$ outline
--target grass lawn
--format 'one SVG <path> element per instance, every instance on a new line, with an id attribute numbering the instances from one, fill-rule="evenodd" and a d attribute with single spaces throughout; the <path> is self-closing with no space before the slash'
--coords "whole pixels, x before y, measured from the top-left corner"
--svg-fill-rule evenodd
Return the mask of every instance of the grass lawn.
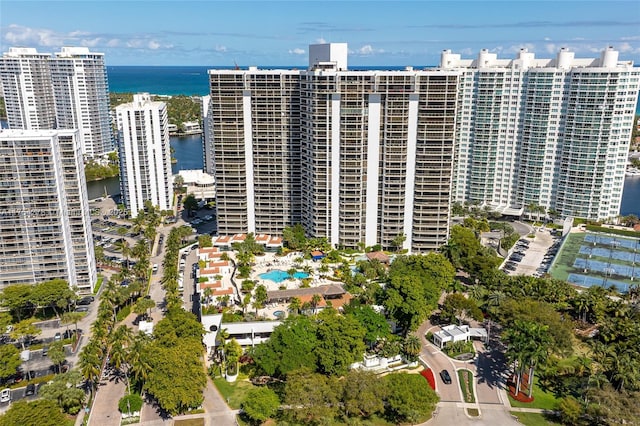
<path id="1" fill-rule="evenodd" d="M 178 426 L 204 426 L 205 423 L 203 418 L 198 418 L 200 419 L 195 419 L 175 420 L 173 425 Z"/>
<path id="2" fill-rule="evenodd" d="M 538 413 L 532 413 L 516 412 L 512 411 L 510 413 L 518 418 L 519 422 L 527 426 L 553 426 L 560 425 L 562 424 L 547 419 L 544 414 Z"/>
<path id="3" fill-rule="evenodd" d="M 213 379 L 214 384 L 227 402 L 230 407 L 234 409 L 239 409 L 241 404 L 243 401 L 247 392 L 251 389 L 255 387 L 250 381 L 242 380 L 240 376 L 237 381 L 229 384 L 224 378 L 219 378 Z"/>
<path id="4" fill-rule="evenodd" d="M 541 389 L 539 385 L 539 381 L 536 376 L 534 379 L 533 395 L 534 401 L 530 403 L 523 403 L 515 400 L 509 396 L 511 406 L 515 407 L 536 408 L 551 410 L 555 410 L 557 405 L 557 400 L 554 394 L 550 392 L 546 392 Z"/>

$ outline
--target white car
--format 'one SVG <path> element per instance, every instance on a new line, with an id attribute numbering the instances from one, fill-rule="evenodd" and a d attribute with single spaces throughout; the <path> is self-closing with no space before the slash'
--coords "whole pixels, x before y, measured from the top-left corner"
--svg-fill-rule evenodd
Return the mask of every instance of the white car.
<path id="1" fill-rule="evenodd" d="M 205 221 L 209 221 L 213 219 L 213 216 L 211 215 L 208 215 L 204 216 L 204 219 Z"/>
<path id="2" fill-rule="evenodd" d="M 0 402 L 7 402 L 11 400 L 11 390 L 8 388 L 6 388 L 1 391 L 0 392 Z"/>

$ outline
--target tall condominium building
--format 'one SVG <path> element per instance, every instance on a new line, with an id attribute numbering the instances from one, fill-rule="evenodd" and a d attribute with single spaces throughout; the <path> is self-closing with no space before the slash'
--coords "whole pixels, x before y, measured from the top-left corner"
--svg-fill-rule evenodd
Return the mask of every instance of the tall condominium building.
<path id="1" fill-rule="evenodd" d="M 0 58 L 0 78 L 9 128 L 33 130 L 44 129 L 54 129 L 56 125 L 55 107 L 52 88 L 51 75 L 49 64 L 50 55 L 39 53 L 34 48 L 17 48 L 13 47 Z"/>
<path id="2" fill-rule="evenodd" d="M 78 132 L 74 130 L 5 130 L 0 132 L 0 188 L 0 205 L 4 209 L 0 219 L 0 289 L 7 285 L 24 283 L 31 284 L 58 278 L 66 280 L 81 293 L 91 293 L 97 280 L 88 202 Z"/>
<path id="3" fill-rule="evenodd" d="M 214 166 L 213 145 L 212 140 L 213 136 L 212 131 L 212 117 L 210 112 L 211 98 L 210 96 L 204 96 L 200 98 L 201 106 L 201 116 L 203 131 L 202 137 L 203 155 L 203 170 L 209 174 L 214 174 Z"/>
<path id="4" fill-rule="evenodd" d="M 110 121 L 110 109 L 106 69 L 104 62 L 104 54 L 91 52 L 85 47 L 64 47 L 52 57 L 50 54 L 42 54 L 31 48 L 12 48 L 0 58 L 0 75 L 7 111 L 9 127 L 13 129 L 78 129 L 83 154 L 90 157 L 101 155 L 114 149 L 113 134 Z"/>
<path id="5" fill-rule="evenodd" d="M 263 233 L 280 233 L 285 226 L 301 222 L 310 236 L 327 237 L 333 245 L 356 247 L 361 243 L 391 247 L 396 236 L 405 235 L 404 247 L 416 251 L 433 250 L 447 241 L 449 225 L 449 207 L 454 149 L 459 72 L 446 70 L 436 71 L 350 71 L 347 67 L 347 44 L 342 44 L 310 45 L 309 70 L 210 70 L 210 87 L 211 147 L 217 191 L 218 226 L 220 233 L 254 232 Z"/>
<path id="6" fill-rule="evenodd" d="M 164 211 L 172 208 L 173 198 L 172 178 L 167 110 L 165 102 L 152 102 L 149 93 L 135 94 L 132 102 L 116 107 L 121 173 L 120 178 L 124 204 L 130 211 L 131 217 L 136 217 L 139 211 L 144 208 L 144 204 L 147 200 Z"/>
<path id="7" fill-rule="evenodd" d="M 483 50 L 475 60 L 465 60 L 447 50 L 441 54 L 441 70 L 457 70 L 461 72 L 460 95 L 461 103 L 457 112 L 458 130 L 458 146 L 456 159 L 454 200 L 478 203 L 507 214 L 520 215 L 529 205 L 538 205 L 567 216 L 601 219 L 616 217 L 619 213 L 632 125 L 638 95 L 640 72 L 630 61 L 618 61 L 618 52 L 609 47 L 602 52 L 600 58 L 579 59 L 563 48 L 554 59 L 536 59 L 533 54 L 523 48 L 514 60 L 497 59 L 496 55 Z"/>
<path id="8" fill-rule="evenodd" d="M 110 118 L 110 106 L 107 76 L 103 53 L 90 52 L 86 47 L 62 47 L 61 52 L 57 52 L 51 62 L 51 71 L 56 107 L 58 128 L 78 128 L 83 151 L 86 156 L 98 156 L 114 150 L 114 141 Z"/>

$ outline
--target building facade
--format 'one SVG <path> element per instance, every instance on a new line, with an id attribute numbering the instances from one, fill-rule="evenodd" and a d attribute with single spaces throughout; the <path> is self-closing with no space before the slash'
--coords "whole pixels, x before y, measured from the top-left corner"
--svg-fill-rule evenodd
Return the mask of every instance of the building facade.
<path id="1" fill-rule="evenodd" d="M 250 232 L 279 234 L 285 226 L 301 222 L 310 236 L 325 237 L 335 246 L 356 247 L 362 243 L 371 246 L 379 243 L 390 249 L 398 236 L 405 235 L 404 248 L 416 251 L 434 250 L 447 241 L 449 225 L 449 207 L 455 136 L 455 124 L 459 73 L 448 71 L 348 71 L 345 44 L 310 46 L 310 68 L 306 70 L 210 70 L 210 87 L 211 145 L 216 183 L 219 232 L 223 234 Z"/>
<path id="2" fill-rule="evenodd" d="M 34 48 L 12 48 L 0 58 L 0 74 L 7 111 L 9 127 L 13 129 L 78 129 L 83 154 L 88 157 L 100 156 L 115 149 L 110 116 L 110 104 L 106 69 L 104 61 L 104 54 L 91 52 L 86 47 L 64 47 L 54 55 L 37 53 Z"/>
<path id="3" fill-rule="evenodd" d="M 24 129 L 29 130 L 52 129 L 56 128 L 56 116 L 50 65 L 50 54 L 38 53 L 34 48 L 17 48 L 13 47 L 0 58 L 0 78 L 7 115 L 9 129 Z"/>
<path id="4" fill-rule="evenodd" d="M 459 70 L 462 74 L 460 107 L 458 111 L 459 132 L 455 174 L 454 201 L 478 203 L 505 214 L 520 215 L 530 206 L 540 206 L 564 216 L 574 216 L 600 220 L 616 217 L 619 213 L 632 125 L 638 96 L 640 72 L 630 61 L 619 61 L 617 51 L 608 46 L 598 58 L 576 58 L 573 52 L 562 48 L 554 59 L 536 59 L 534 55 L 523 48 L 514 60 L 500 59 L 483 49 L 475 60 L 464 60 L 449 51 L 442 52 L 440 69 Z"/>
<path id="5" fill-rule="evenodd" d="M 57 115 L 58 128 L 75 128 L 79 131 L 84 156 L 94 157 L 113 151 L 115 147 L 110 118 L 110 106 L 107 76 L 103 53 L 90 52 L 88 48 L 80 47 L 63 47 L 60 52 L 55 53 L 54 57 L 51 61 L 51 71 Z"/>
<path id="6" fill-rule="evenodd" d="M 121 190 L 124 204 L 130 212 L 131 217 L 136 217 L 147 200 L 162 210 L 171 209 L 173 204 L 173 193 L 167 109 L 165 103 L 152 101 L 148 93 L 135 94 L 133 102 L 117 106 L 116 111 L 118 130 L 118 142 L 120 158 L 120 171 Z"/>
<path id="7" fill-rule="evenodd" d="M 0 205 L 4 209 L 0 219 L 0 289 L 10 284 L 32 284 L 53 279 L 64 279 L 81 293 L 91 293 L 97 280 L 89 207 L 78 132 L 74 130 L 5 130 L 0 133 L 0 157 L 4 160 L 0 166 Z"/>

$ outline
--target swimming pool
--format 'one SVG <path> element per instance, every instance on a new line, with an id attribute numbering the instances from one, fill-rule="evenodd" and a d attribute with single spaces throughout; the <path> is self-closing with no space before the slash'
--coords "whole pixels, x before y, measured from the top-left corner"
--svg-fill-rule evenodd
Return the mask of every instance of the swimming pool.
<path id="1" fill-rule="evenodd" d="M 270 271 L 266 273 L 261 274 L 258 276 L 262 279 L 270 280 L 276 283 L 280 283 L 286 280 L 290 277 L 288 273 L 279 269 L 275 269 Z M 299 279 L 309 278 L 309 274 L 305 272 L 295 272 L 294 278 Z"/>

